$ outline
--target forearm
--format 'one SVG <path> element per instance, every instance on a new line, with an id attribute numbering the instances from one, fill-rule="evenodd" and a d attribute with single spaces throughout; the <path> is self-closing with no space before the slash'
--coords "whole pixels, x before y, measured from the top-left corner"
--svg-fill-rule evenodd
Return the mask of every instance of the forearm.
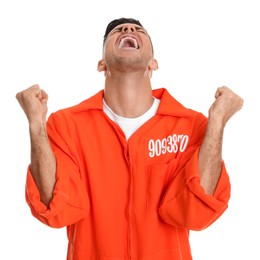
<path id="1" fill-rule="evenodd" d="M 201 183 L 206 193 L 212 195 L 214 192 L 218 182 L 221 173 L 222 163 L 222 145 L 224 128 L 221 123 L 216 123 L 209 117 L 207 128 L 203 142 L 200 148 L 199 155 L 199 171 L 201 179 Z"/>
<path id="2" fill-rule="evenodd" d="M 40 194 L 41 200 L 46 206 L 48 206 L 52 198 L 53 191 L 56 180 L 55 174 L 56 172 L 56 160 L 48 139 L 45 123 L 36 123 L 30 124 L 30 128 L 31 150 L 31 164 L 30 166 L 32 175 Z"/>
<path id="3" fill-rule="evenodd" d="M 199 152 L 199 170 L 201 178 L 201 184 L 204 188 L 206 193 L 213 194 L 218 182 L 221 173 L 222 161 L 222 144 L 223 138 L 224 128 L 229 119 L 238 111 L 242 108 L 243 104 L 243 99 L 237 95 L 228 88 L 224 86 L 219 88 L 218 88 L 215 94 L 215 100 L 211 106 L 209 110 L 209 115 L 208 124 L 205 136 Z"/>

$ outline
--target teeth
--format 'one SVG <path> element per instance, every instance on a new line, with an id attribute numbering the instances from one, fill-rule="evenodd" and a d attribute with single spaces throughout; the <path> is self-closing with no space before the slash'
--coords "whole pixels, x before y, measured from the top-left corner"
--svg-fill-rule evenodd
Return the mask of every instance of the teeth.
<path id="1" fill-rule="evenodd" d="M 127 41 L 131 41 L 132 44 L 133 42 L 134 48 L 138 49 L 138 44 L 135 38 L 133 38 L 128 36 L 123 38 L 122 38 L 119 44 L 119 48 L 123 48 L 125 42 Z"/>

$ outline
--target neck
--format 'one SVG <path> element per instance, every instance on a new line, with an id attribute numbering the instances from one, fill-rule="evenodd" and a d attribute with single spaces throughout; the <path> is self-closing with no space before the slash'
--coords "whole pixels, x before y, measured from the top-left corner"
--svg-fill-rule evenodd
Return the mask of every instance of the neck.
<path id="1" fill-rule="evenodd" d="M 125 117 L 132 118 L 137 117 L 143 114 L 150 108 L 153 103 L 152 91 L 151 86 L 150 78 L 146 75 L 134 72 L 132 73 L 115 73 L 106 76 L 104 98 L 106 103 L 114 113 L 120 116 Z"/>

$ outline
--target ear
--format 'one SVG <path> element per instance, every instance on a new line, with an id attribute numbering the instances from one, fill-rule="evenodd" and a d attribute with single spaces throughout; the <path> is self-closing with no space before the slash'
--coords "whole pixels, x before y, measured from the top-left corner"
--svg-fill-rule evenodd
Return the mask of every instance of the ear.
<path id="1" fill-rule="evenodd" d="M 155 70 L 154 71 L 158 69 L 158 63 L 156 59 L 152 59 L 149 65 L 149 69 L 151 70 Z"/>
<path id="2" fill-rule="evenodd" d="M 98 64 L 97 69 L 99 72 L 106 71 L 106 66 L 104 60 L 103 59 L 99 61 Z"/>

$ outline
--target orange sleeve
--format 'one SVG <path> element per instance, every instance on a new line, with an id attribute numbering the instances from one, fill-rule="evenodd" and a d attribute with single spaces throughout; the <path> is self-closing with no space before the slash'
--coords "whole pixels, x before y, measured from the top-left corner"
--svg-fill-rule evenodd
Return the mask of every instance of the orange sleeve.
<path id="1" fill-rule="evenodd" d="M 230 196 L 230 192 L 231 188 L 228 174 L 227 173 L 224 162 L 222 162 L 222 168 L 218 184 L 213 195 L 206 194 L 203 188 L 200 184 L 200 179 L 198 167 L 198 154 L 199 148 L 202 142 L 206 127 L 207 121 L 202 120 L 199 124 L 194 133 L 195 136 L 191 142 L 191 146 L 182 157 L 177 160 L 178 166 L 176 171 L 163 197 L 158 210 L 160 217 L 167 223 L 175 226 L 182 227 L 192 230 L 201 230 L 206 228 L 222 215 L 223 212 L 227 209 Z"/>
<path id="2" fill-rule="evenodd" d="M 53 198 L 48 208 L 40 200 L 40 195 L 30 171 L 30 166 L 28 167 L 26 183 L 26 200 L 31 210 L 33 216 L 45 224 L 57 228 L 67 226 L 74 223 L 87 216 L 89 211 L 89 199 L 86 190 L 80 177 L 79 168 L 75 159 L 71 153 L 67 145 L 63 140 L 55 126 L 61 124 L 59 127 L 64 127 L 61 122 L 53 123 L 53 117 L 50 117 L 47 126 L 49 139 L 56 158 L 56 182 L 53 193 Z"/>

